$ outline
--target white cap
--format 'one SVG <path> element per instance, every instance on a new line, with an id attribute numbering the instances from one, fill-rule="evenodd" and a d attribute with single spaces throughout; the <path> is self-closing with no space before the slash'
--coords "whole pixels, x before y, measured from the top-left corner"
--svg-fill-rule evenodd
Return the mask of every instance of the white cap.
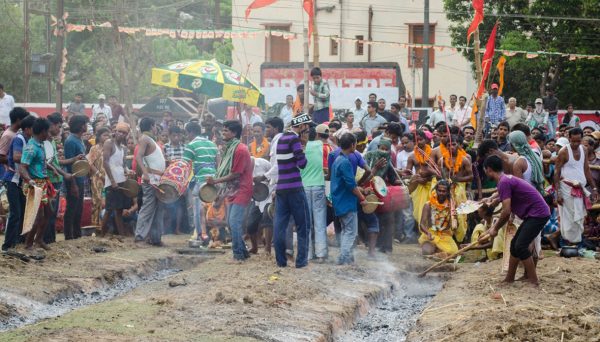
<path id="1" fill-rule="evenodd" d="M 543 103 L 543 100 L 541 98 L 537 98 L 535 101 L 535 104 L 541 103 L 539 104 Z"/>
<path id="2" fill-rule="evenodd" d="M 105 100 L 106 98 L 104 94 L 100 94 L 98 97 L 98 100 Z"/>
<path id="3" fill-rule="evenodd" d="M 563 147 L 568 145 L 569 144 L 569 140 L 567 139 L 568 138 L 563 137 L 559 138 L 556 142 L 556 145 L 559 145 Z"/>
<path id="4" fill-rule="evenodd" d="M 356 101 L 361 101 L 362 103 L 362 101 L 360 97 L 356 97 L 355 100 Z"/>

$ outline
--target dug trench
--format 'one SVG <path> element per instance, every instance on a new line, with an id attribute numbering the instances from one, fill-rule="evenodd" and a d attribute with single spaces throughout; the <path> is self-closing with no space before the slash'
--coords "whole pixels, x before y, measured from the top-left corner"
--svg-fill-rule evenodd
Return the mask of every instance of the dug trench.
<path id="1" fill-rule="evenodd" d="M 0 341 L 42 341 L 55 340 L 78 341 L 92 336 L 97 340 L 125 341 L 136 340 L 164 341 L 217 340 L 240 341 L 281 341 L 382 340 L 379 336 L 389 336 L 383 340 L 398 341 L 404 337 L 420 311 L 443 282 L 437 276 L 418 280 L 412 272 L 422 270 L 430 263 L 419 256 L 416 246 L 396 245 L 394 252 L 373 261 L 367 260 L 362 247 L 357 250 L 357 264 L 352 266 L 337 266 L 332 262 L 301 269 L 276 267 L 271 257 L 258 254 L 242 265 L 232 263 L 230 251 L 209 256 L 179 255 L 175 250 L 184 246 L 186 237 L 166 237 L 167 248 L 146 247 L 136 248 L 132 242 L 90 238 L 58 243 L 43 261 L 26 263 L 5 257 L 1 258 L 2 278 L 0 302 L 4 309 L 0 310 L 5 332 L 0 332 Z M 104 246 L 108 253 L 94 253 L 93 246 Z M 334 248 L 331 257 L 338 253 Z"/>

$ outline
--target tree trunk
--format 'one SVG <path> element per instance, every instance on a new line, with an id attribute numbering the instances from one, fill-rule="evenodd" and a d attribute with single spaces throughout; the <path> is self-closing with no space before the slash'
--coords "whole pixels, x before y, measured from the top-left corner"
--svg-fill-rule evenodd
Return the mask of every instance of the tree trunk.
<path id="1" fill-rule="evenodd" d="M 125 113 L 126 119 L 130 124 L 133 132 L 136 125 L 136 119 L 132 112 L 132 106 L 131 91 L 129 81 L 129 76 L 126 69 L 125 57 L 122 39 L 119 30 L 119 25 L 115 19 L 111 23 L 113 27 L 113 32 L 115 36 L 115 42 L 117 50 L 117 54 L 119 59 L 119 90 L 122 97 L 121 98 L 125 104 Z M 137 138 L 135 134 L 132 134 L 133 139 L 135 144 L 137 144 Z"/>

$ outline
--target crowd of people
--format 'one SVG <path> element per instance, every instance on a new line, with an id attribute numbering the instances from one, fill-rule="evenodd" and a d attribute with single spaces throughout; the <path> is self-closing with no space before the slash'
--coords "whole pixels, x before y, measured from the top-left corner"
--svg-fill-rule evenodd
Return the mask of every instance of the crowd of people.
<path id="1" fill-rule="evenodd" d="M 20 106 L 10 109 L 10 124 L 0 138 L 0 162 L 4 167 L 3 178 L 9 204 L 3 251 L 20 243 L 26 195 L 32 186 L 44 190 L 35 224 L 24 240 L 28 249 L 35 244 L 45 249 L 56 240 L 56 224 L 60 198 L 66 198 L 66 209 L 63 216 L 65 240 L 80 238 L 84 195 L 89 192 L 94 200 L 91 221 L 104 234 L 134 236 L 136 242 L 162 246 L 162 234 L 187 232 L 204 246 L 215 247 L 231 244 L 234 259 L 241 262 L 259 251 L 260 244 L 268 255 L 274 246 L 276 265 L 283 267 L 294 261 L 296 268 L 328 261 L 331 244 L 340 246 L 337 264 L 353 264 L 355 245 L 365 244 L 370 258 L 392 251 L 394 241 L 420 244 L 424 255 L 448 255 L 457 252 L 461 244 L 480 240 L 481 258 L 496 259 L 504 254 L 504 236 L 513 233 L 507 282 L 514 280 L 517 263 L 524 263 L 527 280 L 536 285 L 535 267 L 543 244 L 555 249 L 569 244 L 596 250 L 600 224 L 586 210 L 599 198 L 596 186 L 600 181 L 599 132 L 587 126 L 583 130 L 571 104 L 560 125 L 558 121 L 559 103 L 551 90 L 522 110 L 514 97 L 505 102 L 492 83 L 484 112 L 485 120 L 480 141 L 471 119 L 472 109 L 465 96 L 449 95 L 449 104 L 440 98 L 434 111 L 424 120 L 407 108 L 411 99 L 402 96 L 388 107 L 386 100 L 369 93 L 366 109 L 359 97 L 340 119 L 331 116 L 329 87 L 319 68 L 312 68 L 310 84 L 298 86 L 296 97 L 288 94 L 279 116 L 266 118 L 246 105 L 239 106 L 237 120 L 218 121 L 210 112 L 187 122 L 175 122 L 171 113 L 165 113 L 162 123 L 143 116 L 134 128 L 114 96 L 106 106 L 103 94 L 89 119 L 79 96 L 68 106 L 66 116 L 56 112 L 45 118 L 35 118 Z M 161 199 L 161 181 L 170 165 L 180 162 L 189 164 L 191 176 L 176 200 L 165 204 Z M 470 200 L 479 200 L 483 204 L 475 214 L 457 214 L 457 209 Z M 126 196 L 124 189 L 127 179 L 136 179 L 141 188 L 137 197 Z M 74 163 L 87 159 L 91 172 L 82 175 L 73 170 Z M 216 188 L 216 200 L 206 202 L 201 194 L 206 185 Z M 304 106 L 304 90 L 309 92 L 312 104 Z M 268 190 L 268 196 L 256 196 L 260 185 Z"/>

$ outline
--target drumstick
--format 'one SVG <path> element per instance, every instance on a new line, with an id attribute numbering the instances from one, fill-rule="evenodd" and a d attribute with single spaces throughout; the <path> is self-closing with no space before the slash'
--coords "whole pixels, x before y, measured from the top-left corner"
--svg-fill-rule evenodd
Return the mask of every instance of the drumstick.
<path id="1" fill-rule="evenodd" d="M 484 242 L 491 237 L 487 233 L 483 235 L 478 239 L 478 240 L 469 244 L 456 252 L 455 253 L 448 256 L 442 260 L 436 263 L 418 275 L 418 277 L 424 277 L 428 272 L 437 267 L 443 264 L 450 259 L 465 252 L 470 249 L 483 242 Z"/>
<path id="2" fill-rule="evenodd" d="M 157 186 L 153 184 L 147 183 L 148 184 L 153 187 L 153 188 L 161 193 L 161 194 L 165 194 L 165 191 L 163 190 Z"/>
<path id="3" fill-rule="evenodd" d="M 384 203 L 382 202 L 372 202 L 368 201 L 365 203 L 371 204 L 384 205 Z"/>

